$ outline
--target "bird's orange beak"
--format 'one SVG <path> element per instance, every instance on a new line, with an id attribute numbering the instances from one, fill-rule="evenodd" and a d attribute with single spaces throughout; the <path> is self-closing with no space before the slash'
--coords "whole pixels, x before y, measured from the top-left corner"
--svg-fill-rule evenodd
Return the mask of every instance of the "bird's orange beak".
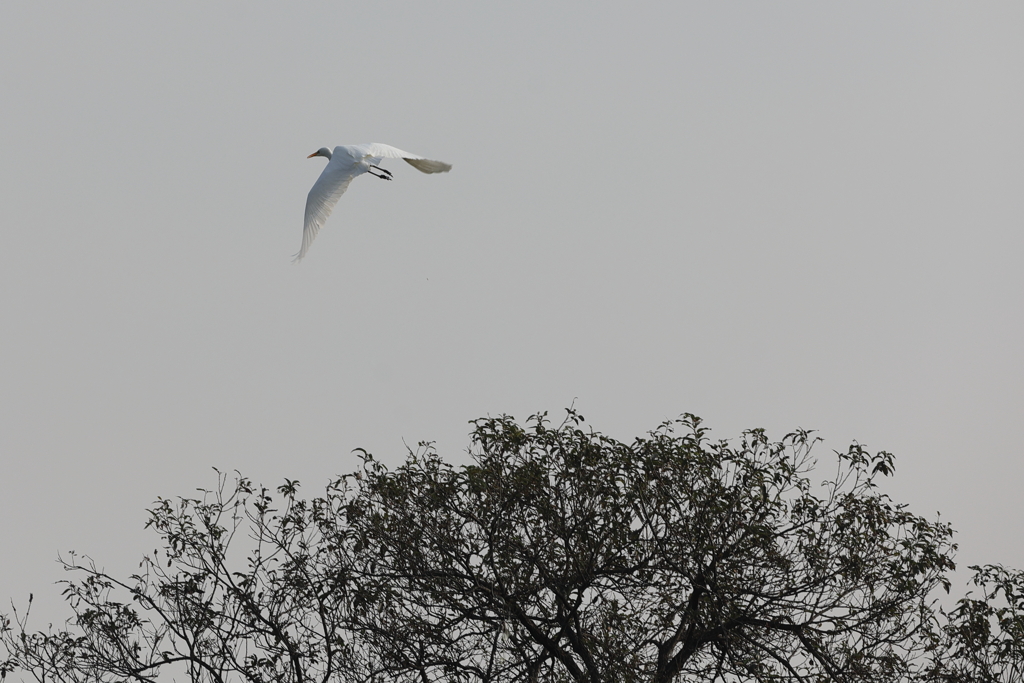
<path id="1" fill-rule="evenodd" d="M 309 158 L 312 158 L 319 155 L 319 152 L 315 152 L 307 156 L 307 160 Z"/>

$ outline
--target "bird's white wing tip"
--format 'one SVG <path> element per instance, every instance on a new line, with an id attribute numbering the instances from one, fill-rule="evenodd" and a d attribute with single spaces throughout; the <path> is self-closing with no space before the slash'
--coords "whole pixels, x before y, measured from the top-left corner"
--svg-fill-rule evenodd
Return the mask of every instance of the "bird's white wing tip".
<path id="1" fill-rule="evenodd" d="M 432 173 L 447 172 L 451 170 L 452 165 L 444 162 L 434 160 L 419 158 L 409 158 L 407 157 L 403 159 L 415 168 L 425 173 Z"/>

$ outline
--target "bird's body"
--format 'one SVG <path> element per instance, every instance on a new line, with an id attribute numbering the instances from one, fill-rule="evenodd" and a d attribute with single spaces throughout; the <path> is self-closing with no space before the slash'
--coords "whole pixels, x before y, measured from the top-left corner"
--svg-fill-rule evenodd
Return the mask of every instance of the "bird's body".
<path id="1" fill-rule="evenodd" d="M 294 260 L 299 261 L 305 256 L 311 244 L 341 196 L 355 177 L 367 172 L 384 179 L 391 180 L 391 173 L 379 167 L 379 163 L 385 158 L 400 158 L 424 173 L 448 172 L 452 165 L 427 159 L 382 143 L 364 143 L 366 144 L 336 146 L 332 151 L 327 148 L 322 148 L 307 157 L 322 156 L 328 158 L 329 162 L 309 192 L 306 204 L 302 243 L 301 248 Z"/>

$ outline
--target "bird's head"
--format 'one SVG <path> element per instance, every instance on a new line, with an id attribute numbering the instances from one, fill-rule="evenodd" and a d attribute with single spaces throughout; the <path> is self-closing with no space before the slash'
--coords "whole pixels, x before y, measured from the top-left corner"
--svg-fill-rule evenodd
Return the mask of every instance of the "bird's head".
<path id="1" fill-rule="evenodd" d="M 325 157 L 330 160 L 332 154 L 331 150 L 325 147 L 323 147 L 311 154 L 306 158 L 311 158 L 319 156 Z"/>

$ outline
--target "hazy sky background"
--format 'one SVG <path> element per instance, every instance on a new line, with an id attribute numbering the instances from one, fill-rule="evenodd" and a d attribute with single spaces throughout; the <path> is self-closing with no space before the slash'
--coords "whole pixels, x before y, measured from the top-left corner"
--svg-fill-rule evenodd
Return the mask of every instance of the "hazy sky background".
<path id="1" fill-rule="evenodd" d="M 409 444 L 430 439 L 451 460 L 463 459 L 471 418 L 549 410 L 557 420 L 572 401 L 596 429 L 626 441 L 685 411 L 701 415 L 719 439 L 761 426 L 777 439 L 796 426 L 820 430 L 824 460 L 854 440 L 897 455 L 897 473 L 884 489 L 922 515 L 942 514 L 959 531 L 960 563 L 999 562 L 1024 568 L 1021 425 L 1024 421 L 1024 2 L 701 3 L 535 2 L 307 3 L 278 6 L 122 3 L 60 5 L 4 1 L 0 14 L 0 596 L 59 604 L 57 552 L 86 551 L 113 572 L 129 573 L 157 540 L 142 528 L 150 502 L 214 485 L 213 465 L 272 485 L 294 477 L 314 496 L 333 474 L 354 470 L 356 446 L 396 464 Z M 451 174 L 428 176 L 393 160 L 394 182 L 357 178 L 302 264 L 294 267 L 306 194 L 325 163 L 305 156 L 322 146 L 379 141 L 455 165 Z"/>

